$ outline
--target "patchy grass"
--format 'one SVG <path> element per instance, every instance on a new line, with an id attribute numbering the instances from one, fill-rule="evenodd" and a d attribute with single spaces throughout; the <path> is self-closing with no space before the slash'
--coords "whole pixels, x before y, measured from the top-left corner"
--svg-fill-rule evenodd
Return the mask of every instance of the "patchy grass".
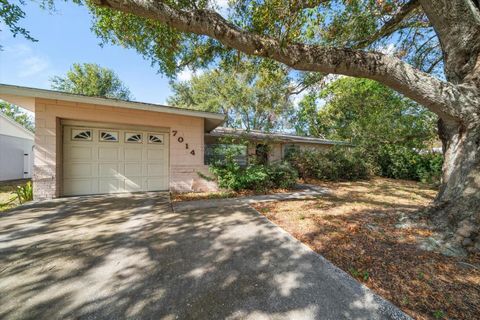
<path id="1" fill-rule="evenodd" d="M 391 301 L 415 319 L 478 319 L 480 312 L 480 255 L 474 255 L 462 260 L 419 249 L 417 245 L 419 240 L 431 236 L 431 231 L 420 223 L 411 225 L 405 222 L 405 218 L 428 205 L 434 198 L 436 191 L 426 186 L 414 182 L 377 178 L 370 181 L 331 183 L 308 181 L 330 189 L 332 194 L 315 200 L 287 201 L 253 205 L 257 210 L 300 240 L 385 298 Z"/>
<path id="2" fill-rule="evenodd" d="M 24 184 L 29 180 L 15 180 L 11 181 L 0 182 L 0 212 L 13 208 L 19 205 L 18 198 L 15 189 L 19 186 Z"/>
<path id="3" fill-rule="evenodd" d="M 255 191 L 251 190 L 233 191 L 226 190 L 214 192 L 200 192 L 178 193 L 171 192 L 171 199 L 173 202 L 182 201 L 188 201 L 210 199 L 216 199 L 233 198 L 246 196 L 259 195 L 282 193 L 292 192 L 292 190 L 286 189 L 273 189 L 263 192 Z"/>

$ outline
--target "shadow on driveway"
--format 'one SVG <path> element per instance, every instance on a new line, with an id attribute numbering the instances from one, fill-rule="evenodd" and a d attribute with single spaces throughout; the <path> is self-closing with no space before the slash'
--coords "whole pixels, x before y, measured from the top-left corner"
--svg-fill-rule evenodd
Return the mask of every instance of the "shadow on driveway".
<path id="1" fill-rule="evenodd" d="M 398 309 L 374 295 L 367 289 L 297 241 L 249 207 L 221 208 L 179 213 L 172 212 L 167 193 L 148 193 L 123 196 L 103 196 L 68 198 L 21 207 L 0 216 L 0 319 L 267 319 L 384 319 L 405 317 Z"/>

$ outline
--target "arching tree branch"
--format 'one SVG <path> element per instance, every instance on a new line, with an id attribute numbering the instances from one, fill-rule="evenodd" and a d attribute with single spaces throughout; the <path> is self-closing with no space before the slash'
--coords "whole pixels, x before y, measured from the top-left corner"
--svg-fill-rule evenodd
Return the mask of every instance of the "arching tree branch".
<path id="1" fill-rule="evenodd" d="M 369 52 L 341 48 L 336 48 L 302 44 L 289 44 L 283 45 L 275 39 L 244 31 L 225 20 L 222 16 L 213 11 L 205 10 L 182 11 L 171 7 L 161 1 L 145 0 L 94 0 L 97 5 L 109 7 L 113 9 L 162 22 L 180 31 L 209 36 L 221 42 L 225 46 L 236 49 L 247 54 L 271 58 L 297 70 L 329 73 L 368 78 L 381 82 L 425 106 L 446 120 L 460 120 L 473 112 L 478 113 L 476 102 L 479 98 L 477 93 L 468 94 L 469 89 L 443 82 L 415 68 L 399 59 L 376 52 Z M 460 108 L 458 102 L 459 97 L 476 101 L 465 101 L 464 106 L 473 106 L 467 111 L 466 107 Z"/>

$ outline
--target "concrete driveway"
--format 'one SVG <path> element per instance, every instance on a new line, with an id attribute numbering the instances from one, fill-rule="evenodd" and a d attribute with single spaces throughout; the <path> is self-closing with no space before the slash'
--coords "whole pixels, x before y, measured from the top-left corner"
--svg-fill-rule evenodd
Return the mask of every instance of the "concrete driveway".
<path id="1" fill-rule="evenodd" d="M 385 319 L 406 317 L 398 309 L 374 295 L 368 290 L 247 206 L 173 213 L 167 194 L 147 193 L 130 195 L 69 198 L 35 204 L 0 215 L 0 319 L 293 319 Z"/>

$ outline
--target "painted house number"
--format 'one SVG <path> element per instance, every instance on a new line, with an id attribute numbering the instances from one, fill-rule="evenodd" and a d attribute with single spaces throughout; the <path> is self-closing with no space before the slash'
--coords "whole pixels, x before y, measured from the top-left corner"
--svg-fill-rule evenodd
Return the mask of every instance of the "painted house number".
<path id="1" fill-rule="evenodd" d="M 184 138 L 180 136 L 177 139 L 177 140 L 179 143 L 183 143 L 184 142 Z M 178 132 L 177 130 L 172 130 L 173 135 L 174 137 L 177 136 Z M 193 148 L 190 152 L 191 155 L 195 155 L 195 151 Z M 190 144 L 186 143 L 185 144 L 186 149 L 189 149 L 189 145 Z"/>

